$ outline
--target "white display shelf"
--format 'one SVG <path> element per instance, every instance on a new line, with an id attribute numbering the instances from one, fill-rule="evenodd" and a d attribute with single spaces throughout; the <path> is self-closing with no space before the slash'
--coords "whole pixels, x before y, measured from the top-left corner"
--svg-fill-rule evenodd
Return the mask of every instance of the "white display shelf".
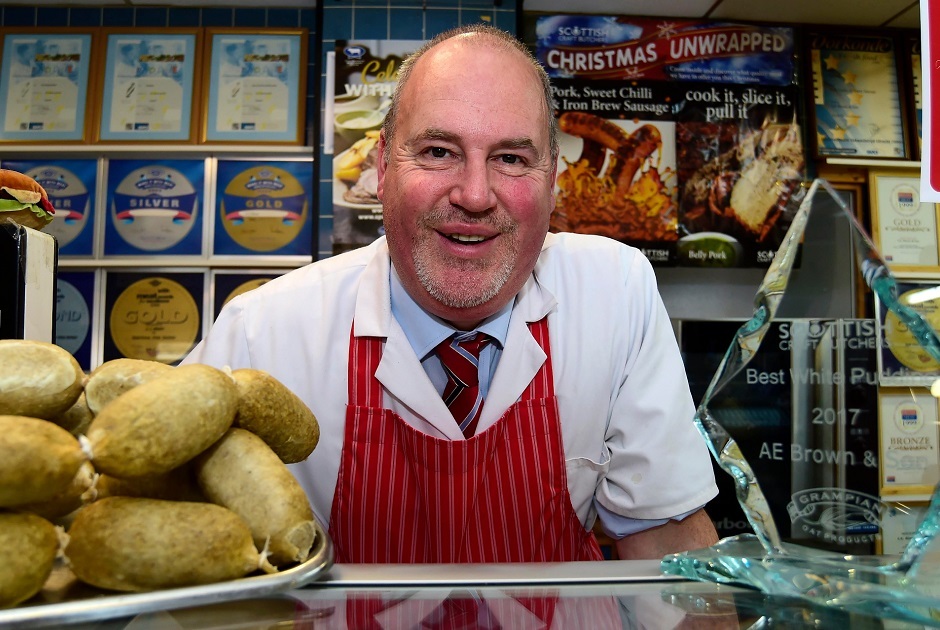
<path id="1" fill-rule="evenodd" d="M 59 258 L 58 267 L 63 269 L 134 268 L 168 267 L 179 268 L 280 268 L 293 269 L 313 262 L 311 256 L 259 256 L 231 258 L 213 257 L 214 258 L 141 256 L 133 258 Z"/>
<path id="2" fill-rule="evenodd" d="M 209 144 L 158 144 L 138 143 L 136 144 L 46 144 L 0 145 L 0 158 L 9 159 L 37 155 L 74 156 L 108 155 L 138 155 L 143 153 L 157 155 L 164 157 L 174 155 L 217 155 L 231 156 L 243 155 L 309 156 L 312 160 L 314 153 L 314 147 L 293 145 Z"/>
<path id="3" fill-rule="evenodd" d="M 882 502 L 889 503 L 926 503 L 930 502 L 932 498 L 932 494 L 882 494 L 881 497 Z"/>
<path id="4" fill-rule="evenodd" d="M 830 157 L 825 159 L 825 162 L 830 165 L 871 167 L 904 169 L 917 168 L 921 167 L 921 161 L 899 160 L 871 159 L 865 158 L 842 158 Z"/>

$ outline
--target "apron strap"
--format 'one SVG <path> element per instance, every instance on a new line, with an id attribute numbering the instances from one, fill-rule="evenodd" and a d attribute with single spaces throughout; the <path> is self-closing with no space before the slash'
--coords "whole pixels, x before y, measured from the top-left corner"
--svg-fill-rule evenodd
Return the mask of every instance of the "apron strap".
<path id="1" fill-rule="evenodd" d="M 365 337 L 357 338 L 354 333 L 354 323 L 351 328 L 349 345 L 348 398 L 347 403 L 351 405 L 369 407 L 382 407 L 383 400 L 381 384 L 374 376 L 382 357 L 384 338 L 378 337 Z"/>

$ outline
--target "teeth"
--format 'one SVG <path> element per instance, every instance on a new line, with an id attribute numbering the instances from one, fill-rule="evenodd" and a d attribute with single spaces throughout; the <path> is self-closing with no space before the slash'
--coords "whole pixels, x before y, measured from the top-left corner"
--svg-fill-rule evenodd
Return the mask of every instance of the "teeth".
<path id="1" fill-rule="evenodd" d="M 470 243 L 481 242 L 486 238 L 482 236 L 469 235 L 457 234 L 451 234 L 447 236 L 453 240 Z"/>

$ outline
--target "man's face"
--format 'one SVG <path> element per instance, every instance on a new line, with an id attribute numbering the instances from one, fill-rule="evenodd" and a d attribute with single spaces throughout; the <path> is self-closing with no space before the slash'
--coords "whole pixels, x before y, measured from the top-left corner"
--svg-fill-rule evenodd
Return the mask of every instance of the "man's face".
<path id="1" fill-rule="evenodd" d="M 551 159 L 542 87 L 535 73 L 520 53 L 503 51 L 478 36 L 473 39 L 458 37 L 436 46 L 417 63 L 402 96 L 387 165 L 381 158 L 386 138 L 379 147 L 378 194 L 384 205 L 384 219 L 392 261 L 406 289 L 426 310 L 465 329 L 498 311 L 518 292 L 535 266 L 554 206 L 555 165 Z"/>

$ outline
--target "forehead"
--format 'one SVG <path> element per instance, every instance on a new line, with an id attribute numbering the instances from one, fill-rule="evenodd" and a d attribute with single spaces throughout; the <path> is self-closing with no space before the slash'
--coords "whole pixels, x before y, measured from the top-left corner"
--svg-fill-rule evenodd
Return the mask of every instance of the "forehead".
<path id="1" fill-rule="evenodd" d="M 514 127 L 517 136 L 521 131 L 537 140 L 547 136 L 546 109 L 541 81 L 528 59 L 519 51 L 507 48 L 484 37 L 448 40 L 427 52 L 416 65 L 402 95 L 401 110 L 410 114 L 402 126 L 411 128 L 442 125 L 471 127 L 477 131 L 507 125 Z"/>
<path id="2" fill-rule="evenodd" d="M 472 36 L 464 35 L 445 41 L 428 51 L 415 65 L 411 83 L 421 83 L 425 89 L 438 85 L 463 88 L 468 91 L 474 91 L 496 85 L 500 91 L 512 93 L 522 90 L 541 92 L 541 84 L 529 61 L 522 53 L 491 37 L 479 35 Z"/>

